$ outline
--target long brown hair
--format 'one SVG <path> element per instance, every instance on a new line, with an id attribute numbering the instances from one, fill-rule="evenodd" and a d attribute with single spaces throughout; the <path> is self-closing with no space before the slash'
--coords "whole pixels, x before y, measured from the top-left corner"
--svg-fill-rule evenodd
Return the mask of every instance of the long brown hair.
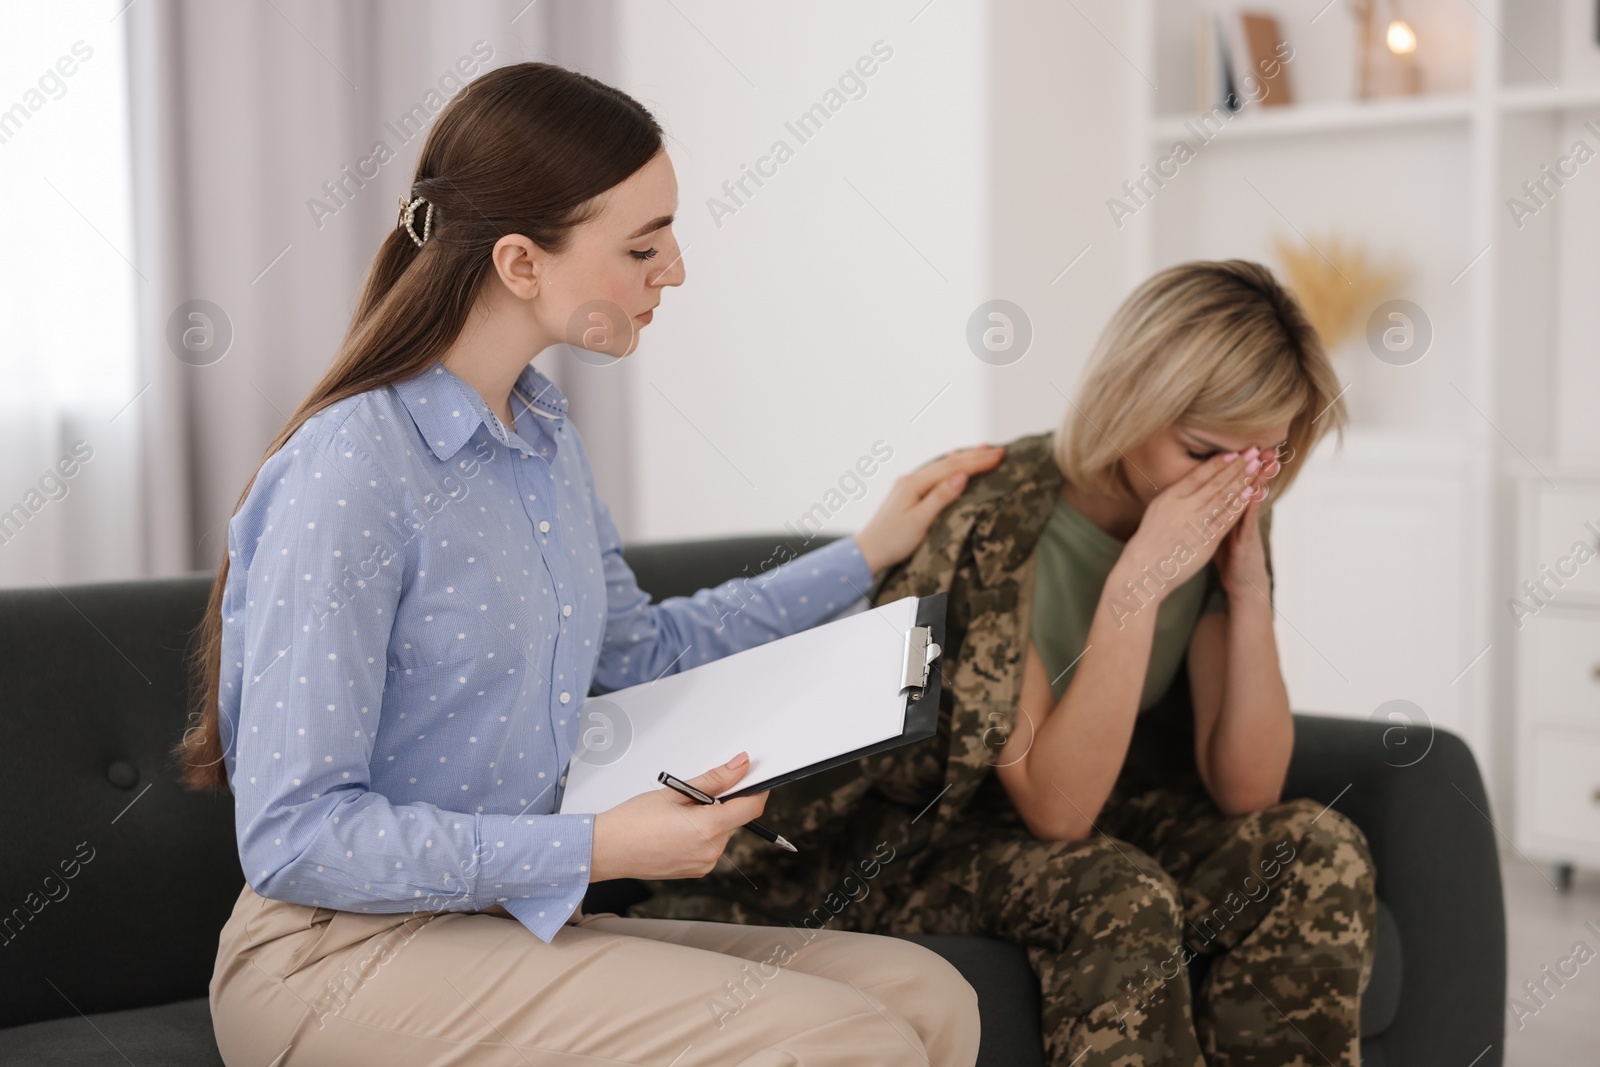
<path id="1" fill-rule="evenodd" d="M 528 62 L 496 69 L 474 80 L 442 110 L 422 149 L 409 193 L 434 205 L 430 234 L 420 248 L 400 226 L 388 233 L 372 262 L 354 315 L 330 368 L 283 426 L 263 455 L 263 464 L 315 413 L 357 394 L 407 379 L 421 372 L 457 338 L 492 267 L 491 250 L 501 236 L 520 233 L 551 253 L 562 252 L 573 229 L 599 212 L 595 199 L 639 170 L 662 148 L 662 129 L 646 109 L 627 94 L 587 76 L 548 64 Z M 188 728 L 170 752 L 188 789 L 228 790 L 219 720 L 223 599 L 230 566 L 225 549 L 203 619 L 195 631 L 190 673 L 193 686 Z M 235 504 L 234 514 L 247 499 L 260 465 Z M 425 208 L 418 211 L 414 226 L 422 235 Z"/>

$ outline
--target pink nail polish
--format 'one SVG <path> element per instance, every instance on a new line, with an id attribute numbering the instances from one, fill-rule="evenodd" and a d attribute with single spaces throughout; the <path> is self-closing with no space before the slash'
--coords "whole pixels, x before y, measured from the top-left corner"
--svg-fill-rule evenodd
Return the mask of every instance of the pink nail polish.
<path id="1" fill-rule="evenodd" d="M 1230 462 L 1239 456 L 1237 452 L 1226 452 L 1221 455 L 1221 458 L 1225 461 Z"/>
<path id="2" fill-rule="evenodd" d="M 1246 469 L 1247 473 L 1254 473 L 1261 468 L 1261 461 L 1257 458 L 1255 459 L 1251 459 L 1247 464 Z"/>

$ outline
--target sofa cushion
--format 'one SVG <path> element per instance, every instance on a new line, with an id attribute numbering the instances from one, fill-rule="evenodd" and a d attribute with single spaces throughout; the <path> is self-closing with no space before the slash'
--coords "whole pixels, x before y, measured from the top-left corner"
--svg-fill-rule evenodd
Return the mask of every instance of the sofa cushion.
<path id="1" fill-rule="evenodd" d="M 905 937 L 939 954 L 959 970 L 978 994 L 981 1023 L 981 1033 L 978 1066 L 1030 1067 L 1044 1064 L 1040 988 L 1024 949 L 1011 943 L 988 938 L 939 935 L 918 935 Z"/>
<path id="2" fill-rule="evenodd" d="M 126 1067 L 130 1062 L 138 1067 L 224 1067 L 214 1037 L 208 998 L 200 997 L 160 1006 L 57 1019 L 0 1030 L 0 1062 L 10 1067 Z"/>
<path id="3" fill-rule="evenodd" d="M 185 658 L 191 632 L 203 616 L 211 578 L 197 577 L 6 590 L 0 610 L 0 689 L 6 700 L 0 735 L 7 773 L 0 775 L 0 807 L 23 816 L 8 821 L 8 861 L 0 865 L 0 989 L 0 1027 L 65 1017 L 83 1026 L 80 1016 L 169 1003 L 206 995 L 219 935 L 244 882 L 236 845 L 231 796 L 196 794 L 179 787 L 166 751 L 183 734 L 188 683 Z"/>
<path id="4" fill-rule="evenodd" d="M 1367 989 L 1362 997 L 1361 1036 L 1365 1038 L 1382 1034 L 1393 1022 L 1399 1010 L 1401 994 L 1403 949 L 1399 927 L 1392 910 L 1380 898 L 1377 902 L 1377 940 L 1372 974 Z"/>

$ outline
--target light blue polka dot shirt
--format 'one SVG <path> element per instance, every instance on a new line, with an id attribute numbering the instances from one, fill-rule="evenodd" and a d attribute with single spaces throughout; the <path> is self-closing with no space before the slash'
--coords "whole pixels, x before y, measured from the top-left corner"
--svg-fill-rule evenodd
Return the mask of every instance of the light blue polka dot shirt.
<path id="1" fill-rule="evenodd" d="M 751 578 L 652 605 L 625 562 L 610 511 L 597 496 L 584 447 L 559 389 L 530 363 L 511 394 L 514 428 L 505 425 L 466 381 L 437 361 L 415 378 L 353 396 L 312 416 L 265 462 L 229 528 L 219 711 L 242 867 L 252 889 L 266 897 L 351 911 L 478 911 L 499 903 L 545 942 L 575 913 L 588 885 L 594 813 L 556 814 L 586 695 L 644 682 L 816 625 L 845 611 L 869 591 L 872 575 L 852 537 L 842 539 Z"/>

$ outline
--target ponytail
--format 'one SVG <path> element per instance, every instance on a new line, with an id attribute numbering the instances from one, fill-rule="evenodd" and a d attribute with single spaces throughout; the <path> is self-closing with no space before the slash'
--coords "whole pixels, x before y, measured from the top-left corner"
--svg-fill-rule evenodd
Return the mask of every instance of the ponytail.
<path id="1" fill-rule="evenodd" d="M 488 72 L 469 84 L 440 114 L 421 152 L 410 194 L 426 199 L 430 215 L 422 219 L 428 237 L 419 245 L 399 222 L 386 236 L 371 263 L 352 320 L 331 365 L 266 448 L 263 464 L 313 415 L 358 394 L 409 379 L 424 371 L 458 336 L 492 268 L 491 251 L 501 236 L 520 233 L 554 254 L 564 249 L 573 229 L 598 212 L 597 197 L 643 167 L 662 147 L 662 130 L 646 109 L 626 94 L 585 75 L 544 63 L 522 63 Z M 223 602 L 230 565 L 225 546 L 205 613 L 192 642 L 189 726 L 169 753 L 186 788 L 219 792 L 228 788 L 219 710 Z M 260 465 L 234 504 L 234 515 L 248 498 Z"/>

